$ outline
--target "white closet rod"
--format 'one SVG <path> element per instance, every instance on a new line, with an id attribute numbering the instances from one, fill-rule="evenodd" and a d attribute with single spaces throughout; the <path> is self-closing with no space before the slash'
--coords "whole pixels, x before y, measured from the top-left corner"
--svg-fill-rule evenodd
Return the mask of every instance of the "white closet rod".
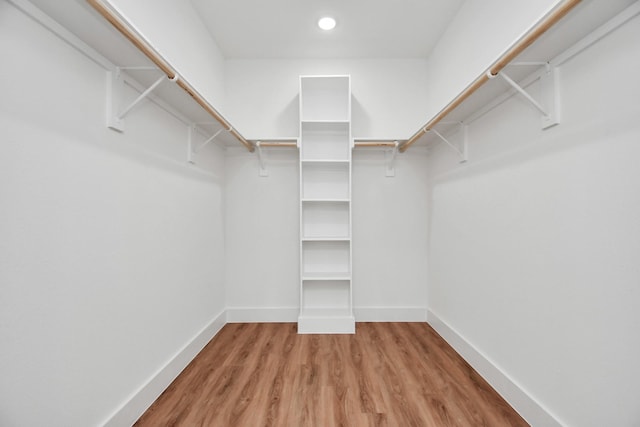
<path id="1" fill-rule="evenodd" d="M 400 146 L 400 152 L 404 152 L 421 137 L 430 130 L 446 116 L 490 79 L 489 75 L 494 76 L 498 75 L 502 69 L 550 28 L 560 20 L 582 0 L 565 0 L 544 18 L 539 22 L 517 42 L 484 73 L 473 82 L 461 93 L 409 139 Z"/>
<path id="2" fill-rule="evenodd" d="M 106 5 L 100 0 L 86 0 L 95 9 L 129 40 L 157 66 L 161 70 L 166 74 L 169 79 L 175 79 L 177 74 L 173 69 L 156 50 L 149 45 L 130 25 L 114 11 Z M 255 147 L 240 134 L 232 125 L 187 82 L 180 78 L 175 83 L 184 90 L 206 111 L 227 130 L 243 145 L 251 152 L 255 152 Z"/>

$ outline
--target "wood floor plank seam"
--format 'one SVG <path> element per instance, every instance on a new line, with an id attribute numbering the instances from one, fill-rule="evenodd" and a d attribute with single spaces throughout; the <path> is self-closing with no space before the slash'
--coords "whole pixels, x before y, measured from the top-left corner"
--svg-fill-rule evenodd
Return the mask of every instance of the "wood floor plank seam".
<path id="1" fill-rule="evenodd" d="M 134 426 L 279 427 L 429 427 L 524 426 L 528 425 L 469 364 L 465 361 L 426 323 L 358 323 L 355 335 L 297 335 L 295 324 L 227 324 L 207 345 L 140 418 Z"/>

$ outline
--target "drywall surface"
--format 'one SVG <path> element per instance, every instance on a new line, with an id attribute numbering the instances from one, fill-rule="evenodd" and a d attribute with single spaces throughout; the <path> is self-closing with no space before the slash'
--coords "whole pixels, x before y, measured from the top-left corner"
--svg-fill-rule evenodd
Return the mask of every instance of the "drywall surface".
<path id="1" fill-rule="evenodd" d="M 427 255 L 427 183 L 426 152 L 415 146 L 414 152 L 398 155 L 394 161 L 395 177 L 385 176 L 386 165 L 384 151 L 377 149 L 356 149 L 353 154 L 352 230 L 353 234 L 353 295 L 357 321 L 401 320 L 424 321 L 424 309 L 426 305 Z"/>
<path id="2" fill-rule="evenodd" d="M 429 97 L 425 120 L 421 125 L 434 116 L 476 79 L 484 73 L 501 55 L 536 23 L 558 4 L 559 0 L 543 0 L 524 2 L 505 0 L 490 0 L 486 1 L 471 0 L 465 1 L 428 58 L 428 72 L 429 79 L 427 87 Z"/>
<path id="3" fill-rule="evenodd" d="M 391 138 L 406 139 L 426 121 L 427 94 L 426 90 L 427 78 L 426 61 L 422 59 L 390 60 L 358 59 L 329 60 L 229 60 L 225 61 L 226 109 L 229 120 L 248 138 L 252 139 L 297 136 L 299 131 L 299 75 L 351 75 L 352 97 L 352 128 L 354 137 Z"/>
<path id="4" fill-rule="evenodd" d="M 524 390 L 564 426 L 640 425 L 640 409 L 637 398 L 640 394 L 640 312 L 636 306 L 640 298 L 640 173 L 637 162 L 640 152 L 639 56 L 637 42 L 640 38 L 640 18 L 636 18 L 560 67 L 562 124 L 542 132 L 539 114 L 529 104 L 515 96 L 469 126 L 469 163 L 460 166 L 444 145 L 434 149 L 430 158 L 431 183 L 429 309 Z M 534 85 L 528 89 L 535 94 L 538 88 Z"/>
<path id="5" fill-rule="evenodd" d="M 225 214 L 227 307 L 231 311 L 239 309 L 251 309 L 252 314 L 266 311 L 280 317 L 285 312 L 294 317 L 278 320 L 296 321 L 297 317 L 298 297 L 299 222 L 298 217 L 298 170 L 297 149 L 286 149 L 268 150 L 265 156 L 269 177 L 259 177 L 259 164 L 257 156 L 239 147 L 228 147 L 226 162 L 227 169 L 224 204 Z"/>
<path id="6" fill-rule="evenodd" d="M 298 153 L 296 149 L 265 149 L 265 163 L 269 176 L 260 178 L 258 158 L 242 149 L 229 149 L 227 153 L 227 168 L 225 193 L 227 269 L 227 303 L 231 321 L 296 321 L 299 309 L 299 198 Z M 425 155 L 418 148 L 410 155 L 400 155 L 395 162 L 396 177 L 385 177 L 384 153 L 379 150 L 355 151 L 353 161 L 353 293 L 357 320 L 424 320 L 426 312 L 426 275 L 427 193 Z"/>
<path id="7" fill-rule="evenodd" d="M 221 206 L 224 165 L 215 148 L 200 155 L 200 168 L 185 166 L 186 126 L 147 100 L 127 116 L 126 133 L 113 132 L 105 127 L 106 72 L 6 2 L 0 2 L 0 54 L 4 60 L 0 72 L 0 333 L 0 426 L 100 426 L 224 310 L 224 249 Z"/>
<path id="8" fill-rule="evenodd" d="M 202 22 L 190 2 L 181 0 L 106 0 L 122 15 L 167 61 L 178 72 L 179 76 L 187 81 L 213 106 L 221 113 L 225 115 L 224 82 L 224 59 L 218 46 Z"/>

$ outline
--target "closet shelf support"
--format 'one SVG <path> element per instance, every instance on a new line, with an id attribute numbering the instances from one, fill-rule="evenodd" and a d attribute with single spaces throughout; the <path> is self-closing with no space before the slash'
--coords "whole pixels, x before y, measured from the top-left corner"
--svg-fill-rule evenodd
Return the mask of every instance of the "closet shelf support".
<path id="1" fill-rule="evenodd" d="M 263 150 L 266 148 L 292 148 L 299 149 L 299 138 L 295 137 L 286 137 L 282 138 L 261 140 L 252 140 L 252 143 L 256 150 L 259 162 L 259 177 L 267 177 L 269 176 L 265 161 L 265 153 Z"/>
<path id="2" fill-rule="evenodd" d="M 398 152 L 399 145 L 399 141 L 393 141 L 393 148 L 385 150 L 385 161 L 386 159 L 385 176 L 388 177 L 395 177 L 395 171 L 394 162 Z"/>
<path id="3" fill-rule="evenodd" d="M 200 145 L 195 147 L 193 143 L 193 134 L 196 130 L 196 124 L 191 124 L 193 125 L 188 126 L 188 139 L 187 137 L 188 144 L 187 161 L 190 163 L 195 164 L 195 159 L 194 161 L 193 155 L 198 153 L 202 149 L 210 143 L 221 133 L 226 129 L 221 128 L 217 131 Z M 228 128 L 227 131 L 231 131 Z"/>
<path id="4" fill-rule="evenodd" d="M 437 136 L 457 153 L 460 158 L 459 162 L 464 163 L 468 161 L 468 125 L 462 122 L 459 122 L 461 136 L 461 142 L 459 146 L 455 144 L 450 141 L 439 132 L 435 129 L 428 129 L 427 131 L 433 132 Z"/>
<path id="5" fill-rule="evenodd" d="M 178 75 L 176 74 L 170 79 L 163 75 L 159 78 L 149 87 L 145 90 L 132 102 L 124 108 L 120 109 L 124 99 L 124 85 L 125 81 L 122 70 L 132 69 L 143 70 L 158 70 L 157 68 L 149 67 L 117 67 L 115 71 L 108 73 L 107 98 L 108 109 L 107 126 L 112 129 L 121 132 L 125 131 L 124 120 L 127 114 L 154 91 L 162 82 L 169 80 L 173 82 L 178 82 Z"/>
<path id="6" fill-rule="evenodd" d="M 265 166 L 264 159 L 264 154 L 262 150 L 262 143 L 261 141 L 257 141 L 255 145 L 257 149 L 257 153 L 259 162 L 259 176 L 262 177 L 268 177 L 268 172 Z"/>
<path id="7" fill-rule="evenodd" d="M 559 104 L 558 81 L 558 74 L 556 68 L 547 63 L 534 63 L 520 64 L 516 63 L 515 65 L 541 65 L 546 68 L 545 72 L 542 72 L 540 78 L 540 85 L 542 102 L 538 102 L 534 97 L 521 86 L 507 75 L 503 70 L 497 74 L 515 90 L 519 93 L 537 110 L 542 114 L 541 125 L 543 130 L 559 124 Z"/>

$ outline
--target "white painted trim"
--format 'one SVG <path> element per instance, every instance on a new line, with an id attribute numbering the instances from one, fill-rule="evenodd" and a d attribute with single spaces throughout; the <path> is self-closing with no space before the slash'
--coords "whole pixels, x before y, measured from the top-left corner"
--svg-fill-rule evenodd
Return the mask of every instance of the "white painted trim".
<path id="1" fill-rule="evenodd" d="M 227 307 L 227 323 L 281 323 L 297 323 L 299 312 L 299 307 Z"/>
<path id="2" fill-rule="evenodd" d="M 138 390 L 102 425 L 106 427 L 130 426 L 140 417 L 214 336 L 219 332 L 226 323 L 226 313 L 223 311 L 217 316 L 180 350 Z"/>
<path id="3" fill-rule="evenodd" d="M 354 307 L 356 322 L 427 322 L 427 307 Z"/>
<path id="4" fill-rule="evenodd" d="M 487 356 L 476 348 L 460 334 L 432 311 L 428 309 L 427 322 L 500 394 L 528 423 L 534 426 L 557 427 L 563 427 L 561 423 L 546 409 L 538 402 L 520 385 L 516 382 Z"/>
<path id="5" fill-rule="evenodd" d="M 287 322 L 291 322 L 295 323 L 298 321 L 299 307 L 227 307 L 227 322 L 232 323 L 247 323 L 264 322 L 268 323 Z M 426 307 L 355 307 L 354 311 L 356 322 L 427 322 L 427 311 Z"/>

